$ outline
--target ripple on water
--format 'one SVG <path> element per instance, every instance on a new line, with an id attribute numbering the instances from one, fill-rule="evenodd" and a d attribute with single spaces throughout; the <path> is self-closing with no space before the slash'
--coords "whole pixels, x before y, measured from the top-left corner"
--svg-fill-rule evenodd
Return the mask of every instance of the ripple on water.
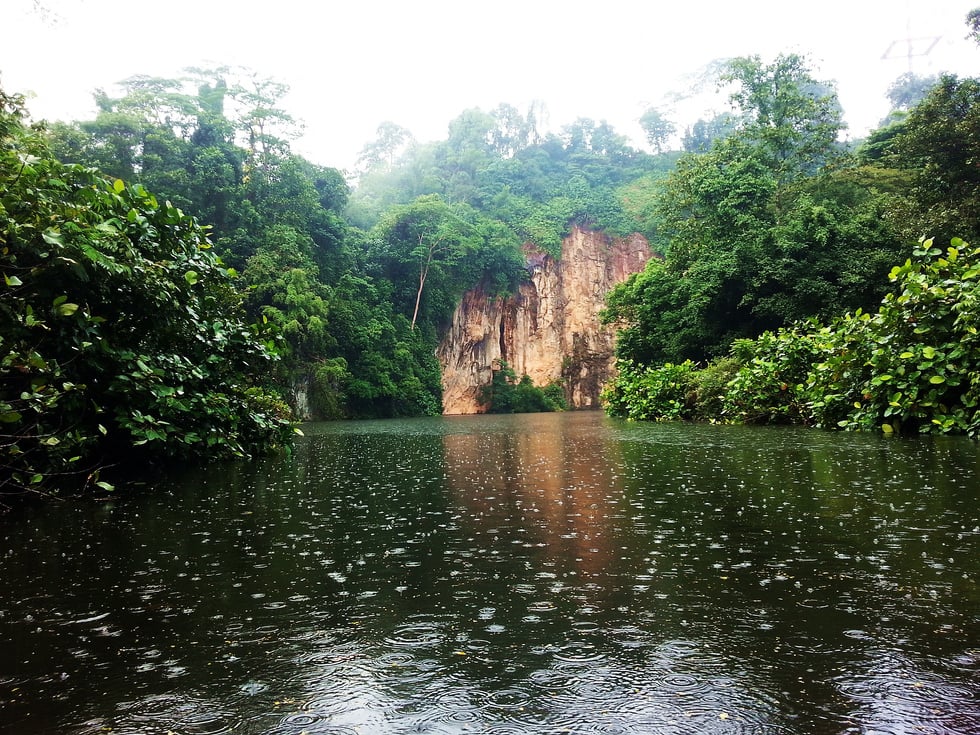
<path id="1" fill-rule="evenodd" d="M 323 687 L 314 697 L 303 703 L 302 708 L 304 712 L 325 721 L 340 718 L 358 710 L 362 705 L 362 693 L 356 685 L 341 680 L 331 687 Z"/>
<path id="2" fill-rule="evenodd" d="M 708 682 L 689 674 L 679 673 L 668 673 L 659 680 L 659 685 L 667 692 L 671 694 L 683 694 L 687 695 L 695 693 L 699 691 L 705 691 L 708 687 Z"/>
<path id="3" fill-rule="evenodd" d="M 526 735 L 529 731 L 527 724 L 519 722 L 496 722 L 486 726 L 480 732 L 486 735 Z"/>
<path id="4" fill-rule="evenodd" d="M 464 710 L 478 710 L 480 703 L 486 700 L 488 695 L 485 691 L 464 686 L 448 686 L 431 695 L 431 701 L 435 708 L 445 713 Z"/>
<path id="5" fill-rule="evenodd" d="M 270 731 L 270 735 L 292 735 L 303 732 L 319 735 L 361 735 L 361 731 L 357 728 L 344 725 L 332 725 L 323 721 L 320 717 L 313 718 L 311 722 L 306 723 L 302 720 L 292 721 L 293 716 L 289 716 Z"/>
<path id="6" fill-rule="evenodd" d="M 527 690 L 515 687 L 509 687 L 496 690 L 488 694 L 486 698 L 487 707 L 496 710 L 522 710 L 530 704 L 531 700 L 531 693 Z"/>
<path id="7" fill-rule="evenodd" d="M 850 714 L 850 719 L 859 723 L 865 729 L 884 729 L 901 726 L 924 732 L 964 733 L 976 731 L 976 724 L 980 719 L 980 705 L 977 700 L 977 691 L 961 684 L 955 684 L 894 667 L 883 666 L 865 675 L 839 677 L 836 683 L 838 690 L 856 704 L 856 710 Z"/>
<path id="8" fill-rule="evenodd" d="M 599 661 L 605 658 L 605 655 L 596 644 L 588 641 L 578 640 L 572 640 L 564 643 L 557 648 L 555 652 L 555 659 L 568 663 L 590 663 Z"/>
<path id="9" fill-rule="evenodd" d="M 120 705 L 121 712 L 130 712 L 133 727 L 129 732 L 140 733 L 154 729 L 162 723 L 166 723 L 169 730 L 194 735 L 218 735 L 238 731 L 242 724 L 241 718 L 234 714 L 215 709 L 212 702 L 199 700 L 182 695 L 160 695 L 140 699 Z M 127 733 L 126 727 L 116 727 L 112 732 Z"/>
<path id="10" fill-rule="evenodd" d="M 416 622 L 404 624 L 397 627 L 390 636 L 385 639 L 386 643 L 394 646 L 409 647 L 425 647 L 435 645 L 445 640 L 445 635 L 440 626 L 435 623 Z"/>
<path id="11" fill-rule="evenodd" d="M 579 677 L 575 674 L 559 670 L 552 668 L 547 669 L 538 669 L 530 674 L 529 679 L 532 685 L 538 689 L 550 695 L 558 695 L 565 692 L 572 692 L 579 681 Z"/>

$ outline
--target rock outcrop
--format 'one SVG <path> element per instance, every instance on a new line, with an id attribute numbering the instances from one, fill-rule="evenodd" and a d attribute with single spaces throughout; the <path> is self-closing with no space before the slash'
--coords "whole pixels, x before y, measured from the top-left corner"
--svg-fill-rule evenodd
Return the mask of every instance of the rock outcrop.
<path id="1" fill-rule="evenodd" d="M 600 323 L 599 318 L 607 292 L 631 274 L 642 270 L 651 255 L 647 240 L 638 234 L 624 239 L 612 239 L 600 233 L 577 228 L 563 241 L 560 261 L 528 245 L 525 249 L 530 277 L 512 297 L 492 297 L 477 287 L 465 294 L 437 351 L 443 373 L 443 405 L 445 414 L 478 414 L 486 408 L 478 402 L 479 388 L 491 381 L 493 371 L 504 360 L 518 376 L 527 375 L 540 387 L 561 379 L 569 405 L 575 408 L 597 408 L 601 387 L 612 375 L 615 330 Z"/>

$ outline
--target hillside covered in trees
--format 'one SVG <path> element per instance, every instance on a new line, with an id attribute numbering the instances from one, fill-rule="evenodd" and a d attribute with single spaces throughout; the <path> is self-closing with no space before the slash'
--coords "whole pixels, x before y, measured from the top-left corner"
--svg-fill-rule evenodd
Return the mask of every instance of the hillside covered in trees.
<path id="1" fill-rule="evenodd" d="M 17 96 L 4 95 L 0 136 L 0 262 L 5 278 L 0 318 L 2 465 L 0 493 L 57 485 L 63 475 L 82 485 L 99 481 L 98 468 L 134 446 L 150 456 L 187 456 L 223 450 L 240 457 L 288 442 L 286 403 L 323 419 L 433 415 L 441 412 L 440 369 L 434 349 L 463 291 L 479 284 L 487 293 L 509 294 L 526 275 L 522 245 L 529 242 L 555 255 L 572 226 L 645 236 L 659 257 L 611 294 L 607 319 L 623 327 L 618 348 L 626 381 L 662 363 L 714 366 L 711 379 L 728 381 L 739 365 L 756 358 L 747 341 L 808 320 L 876 309 L 889 288 L 888 274 L 907 260 L 922 236 L 947 246 L 953 237 L 978 241 L 978 79 L 900 77 L 888 93 L 895 109 L 865 141 L 844 145 L 842 112 L 831 82 L 816 78 L 806 59 L 788 53 L 768 62 L 751 56 L 728 61 L 717 81 L 730 93 L 731 111 L 680 130 L 653 107 L 641 119 L 652 153 L 635 149 L 606 122 L 580 119 L 556 133 L 541 132 L 537 108 L 464 109 L 441 141 L 420 145 L 398 124 L 383 123 L 351 177 L 291 152 L 297 124 L 280 105 L 285 85 L 240 70 L 199 68 L 178 79 L 131 77 L 116 98 L 99 91 L 94 120 L 28 126 Z M 629 416 L 627 390 L 621 382 L 616 405 Z"/>

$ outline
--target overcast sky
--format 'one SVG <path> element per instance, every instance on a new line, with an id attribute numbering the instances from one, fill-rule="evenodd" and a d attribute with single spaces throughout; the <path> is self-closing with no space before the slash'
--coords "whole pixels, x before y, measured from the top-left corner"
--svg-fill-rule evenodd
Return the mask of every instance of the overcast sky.
<path id="1" fill-rule="evenodd" d="M 965 16 L 980 0 L 823 0 L 819 3 L 784 0 L 604 0 L 596 3 L 573 0 L 278 0 L 269 3 L 250 0 L 3 0 L 0 82 L 6 91 L 33 93 L 28 106 L 35 119 L 90 119 L 94 114 L 92 92 L 133 75 L 175 76 L 186 66 L 239 65 L 291 86 L 282 106 L 305 124 L 305 132 L 294 148 L 319 164 L 348 168 L 382 121 L 395 121 L 423 141 L 444 139 L 448 122 L 470 106 L 490 110 L 505 101 L 523 110 L 534 100 L 544 101 L 552 130 L 581 117 L 607 121 L 637 144 L 643 143 L 637 120 L 649 104 L 665 107 L 672 95 L 690 90 L 693 76 L 713 59 L 758 54 L 768 61 L 781 51 L 809 55 L 819 79 L 836 81 L 851 137 L 861 137 L 888 112 L 884 94 L 892 80 L 910 69 L 921 76 L 949 70 L 962 76 L 980 76 L 980 50 L 966 36 Z M 701 99 L 675 105 L 675 118 L 681 125 L 693 122 L 709 103 Z"/>

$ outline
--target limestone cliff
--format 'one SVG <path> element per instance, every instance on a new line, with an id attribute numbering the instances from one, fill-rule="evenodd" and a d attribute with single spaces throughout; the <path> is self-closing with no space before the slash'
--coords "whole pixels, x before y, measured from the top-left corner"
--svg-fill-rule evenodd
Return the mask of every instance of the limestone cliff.
<path id="1" fill-rule="evenodd" d="M 470 414 L 484 411 L 476 398 L 480 387 L 490 382 L 493 367 L 505 360 L 518 376 L 526 374 L 540 387 L 561 378 L 569 405 L 578 408 L 598 407 L 599 392 L 613 371 L 614 330 L 599 323 L 599 315 L 609 289 L 643 268 L 651 254 L 647 241 L 638 234 L 625 239 L 612 239 L 600 233 L 577 228 L 563 241 L 560 261 L 529 246 L 525 246 L 529 278 L 512 297 L 491 297 L 478 288 L 465 293 L 455 312 L 453 320 L 437 351 L 443 373 L 443 405 L 445 414 Z"/>

